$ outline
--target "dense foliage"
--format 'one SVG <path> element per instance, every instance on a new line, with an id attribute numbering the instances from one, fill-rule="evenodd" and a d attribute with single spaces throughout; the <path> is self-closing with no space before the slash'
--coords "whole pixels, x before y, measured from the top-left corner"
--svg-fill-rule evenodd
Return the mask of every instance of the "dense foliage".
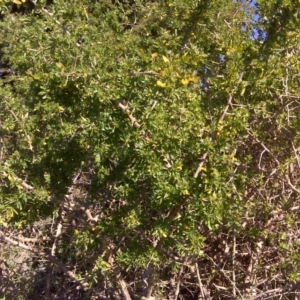
<path id="1" fill-rule="evenodd" d="M 2 247 L 0 290 L 7 299 L 101 299 L 123 297 L 127 300 L 137 298 L 156 299 L 221 299 L 279 297 L 292 295 L 300 285 L 299 270 L 299 158 L 299 32 L 298 3 L 292 0 L 230 1 L 221 0 L 95 1 L 81 0 L 36 2 L 15 0 L 13 13 L 10 0 L 0 2 L 2 15 L 1 28 L 0 130 L 0 216 Z M 24 258 L 16 262 L 14 255 Z"/>

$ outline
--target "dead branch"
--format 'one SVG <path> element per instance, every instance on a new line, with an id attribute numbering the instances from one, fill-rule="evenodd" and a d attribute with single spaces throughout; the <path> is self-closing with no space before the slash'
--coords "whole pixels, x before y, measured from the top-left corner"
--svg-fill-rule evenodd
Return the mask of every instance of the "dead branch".
<path id="1" fill-rule="evenodd" d="M 56 232 L 53 244 L 52 245 L 51 252 L 51 256 L 55 257 L 56 247 L 57 249 L 57 244 L 62 232 L 62 222 L 64 214 L 64 212 L 65 211 L 61 210 L 60 220 L 59 221 Z M 46 288 L 45 295 L 46 299 L 50 299 L 50 293 L 52 282 L 53 263 L 49 262 L 48 261 L 47 272 L 48 274 L 46 284 Z"/>
<path id="2" fill-rule="evenodd" d="M 241 298 L 242 300 L 243 298 L 243 297 L 240 291 L 237 287 L 237 286 L 226 273 L 219 265 L 217 265 L 211 257 L 207 256 L 207 257 L 213 264 L 223 275 L 231 284 L 233 288 L 234 289 L 235 289 Z"/>
<path id="3" fill-rule="evenodd" d="M 93 217 L 91 212 L 90 209 L 85 208 L 87 207 L 82 206 L 81 205 L 80 210 L 84 211 L 84 213 L 85 213 L 87 217 L 87 221 L 90 222 L 97 222 L 99 217 L 97 214 L 95 217 Z"/>
<path id="4" fill-rule="evenodd" d="M 233 296 L 236 297 L 236 266 L 236 235 L 234 230 L 233 235 L 233 241 L 232 258 L 232 274 L 233 290 Z"/>
<path id="5" fill-rule="evenodd" d="M 182 274 L 184 269 L 184 265 L 181 265 L 181 267 L 179 273 L 177 277 L 178 277 L 176 284 L 176 286 L 174 296 L 174 300 L 177 300 L 180 292 L 181 281 L 182 279 Z"/>
<path id="6" fill-rule="evenodd" d="M 145 300 L 147 300 L 151 299 L 151 297 L 154 287 L 155 283 L 154 276 L 154 267 L 152 263 L 150 262 L 149 262 L 147 267 L 143 274 L 143 289 L 143 296 Z"/>
<path id="7" fill-rule="evenodd" d="M 111 245 L 110 254 L 108 258 L 108 263 L 113 267 L 111 268 L 114 274 L 120 285 L 122 295 L 124 296 L 125 300 L 132 300 L 132 299 L 129 293 L 127 285 L 121 272 L 121 268 L 119 266 L 115 261 L 114 247 L 112 246 Z"/>
<path id="8" fill-rule="evenodd" d="M 285 177 L 289 186 L 290 186 L 292 190 L 298 194 L 300 194 L 300 190 L 295 187 L 291 182 L 290 178 L 288 174 L 285 174 Z"/>
<path id="9" fill-rule="evenodd" d="M 203 286 L 202 281 L 200 275 L 198 263 L 196 262 L 195 266 L 196 268 L 196 272 L 199 286 L 201 294 L 203 300 L 209 299 L 210 298 L 208 294 L 205 290 Z"/>
<path id="10" fill-rule="evenodd" d="M 61 270 L 70 278 L 78 284 L 81 288 L 85 288 L 86 284 L 79 282 L 76 278 L 75 274 L 70 270 L 60 261 L 54 256 L 50 254 L 46 254 L 45 252 L 38 250 L 36 250 L 18 241 L 16 241 L 6 236 L 5 235 L 1 230 L 0 232 L 0 240 L 2 240 L 12 245 L 28 251 L 29 251 L 34 254 L 38 257 L 42 256 L 47 257 L 48 260 L 53 263 Z"/>
<path id="11" fill-rule="evenodd" d="M 278 295 L 282 295 L 285 293 L 293 292 L 299 289 L 300 289 L 300 282 L 293 282 L 295 283 L 291 283 L 282 288 L 278 288 L 267 291 L 264 292 L 257 295 L 250 300 L 259 300 L 272 296 Z"/>

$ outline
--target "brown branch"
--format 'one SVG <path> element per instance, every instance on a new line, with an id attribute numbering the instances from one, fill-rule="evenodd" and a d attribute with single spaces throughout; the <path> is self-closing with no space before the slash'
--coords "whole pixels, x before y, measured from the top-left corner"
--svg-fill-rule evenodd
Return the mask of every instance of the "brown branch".
<path id="1" fill-rule="evenodd" d="M 264 298 L 269 297 L 273 294 L 273 296 L 276 295 L 281 295 L 285 293 L 297 291 L 295 290 L 300 289 L 300 282 L 295 282 L 287 285 L 282 288 L 277 288 L 272 290 L 266 291 L 255 296 L 250 300 L 260 300 Z"/>
<path id="2" fill-rule="evenodd" d="M 154 288 L 155 283 L 154 268 L 153 264 L 150 262 L 149 262 L 147 267 L 143 274 L 143 278 L 142 276 L 143 282 L 143 299 L 147 300 L 151 299 L 152 292 Z"/>
<path id="3" fill-rule="evenodd" d="M 199 286 L 201 293 L 202 299 L 205 300 L 210 298 L 210 297 L 206 290 L 204 289 L 200 275 L 198 263 L 196 261 L 195 265 L 197 277 Z"/>
<path id="4" fill-rule="evenodd" d="M 64 214 L 65 214 L 63 210 L 61 210 L 60 219 L 57 228 L 53 244 L 52 245 L 51 252 L 51 256 L 54 257 L 55 257 L 56 250 L 58 241 L 62 233 L 62 222 Z M 46 286 L 45 297 L 46 299 L 50 299 L 51 298 L 50 294 L 52 283 L 53 264 L 54 263 L 49 261 L 48 263 L 47 270 L 48 275 L 47 277 Z"/>
<path id="5" fill-rule="evenodd" d="M 158 73 L 154 71 L 149 70 L 151 71 L 145 71 L 133 72 L 129 74 L 135 76 L 146 75 L 160 77 L 162 76 Z"/>
<path id="6" fill-rule="evenodd" d="M 128 290 L 127 285 L 122 274 L 121 269 L 117 263 L 115 261 L 114 246 L 111 246 L 109 252 L 110 250 L 110 253 L 108 259 L 109 264 L 112 266 L 111 269 L 112 270 L 114 275 L 118 281 L 120 285 L 121 291 L 122 294 L 125 299 L 126 300 L 132 300 Z"/>
<path id="7" fill-rule="evenodd" d="M 292 190 L 298 194 L 300 194 L 300 190 L 295 187 L 292 183 L 289 176 L 288 175 L 287 173 L 285 176 L 285 177 L 289 186 L 290 186 Z"/>
<path id="8" fill-rule="evenodd" d="M 194 174 L 194 178 L 197 178 L 205 163 L 208 156 L 208 151 L 206 151 L 202 156 L 200 160 L 202 161 L 200 162 L 196 171 Z"/>
<path id="9" fill-rule="evenodd" d="M 184 270 L 184 267 L 186 266 L 182 265 L 181 266 L 181 267 L 179 271 L 179 273 L 177 277 L 178 277 L 175 289 L 174 298 L 174 300 L 177 300 L 179 296 L 181 283 L 182 281 L 182 274 Z"/>
<path id="10" fill-rule="evenodd" d="M 50 239 L 46 237 L 41 235 L 40 233 L 38 236 L 39 237 L 34 238 L 30 238 L 19 235 L 15 237 L 18 241 L 23 242 L 35 243 L 43 241 L 49 241 Z"/>
<path id="11" fill-rule="evenodd" d="M 35 188 L 32 186 L 26 183 L 26 182 L 19 178 L 15 176 L 14 175 L 15 179 L 17 179 L 19 181 L 24 188 L 30 191 L 33 191 Z M 7 174 L 4 170 L 3 173 L 3 175 L 7 177 L 9 176 L 8 173 Z"/>
<path id="12" fill-rule="evenodd" d="M 92 223 L 93 221 L 94 223 L 98 221 L 99 216 L 97 214 L 94 218 L 93 216 L 90 210 L 90 209 L 87 208 L 83 206 L 81 206 L 80 209 L 81 210 L 85 213 L 87 217 L 87 221 Z"/>
<path id="13" fill-rule="evenodd" d="M 236 297 L 236 251 L 236 234 L 234 230 L 233 233 L 233 240 L 232 257 L 232 274 L 233 290 L 233 295 L 235 299 Z"/>
<path id="14" fill-rule="evenodd" d="M 261 154 L 260 157 L 258 168 L 261 170 L 263 170 L 260 166 L 263 154 L 265 152 L 269 153 L 274 159 L 279 167 L 280 163 L 278 160 L 271 151 L 261 140 L 256 137 L 254 133 L 253 134 L 250 130 L 248 131 L 249 135 L 251 135 L 255 141 L 261 145 L 264 149 Z"/>
<path id="15" fill-rule="evenodd" d="M 213 264 L 223 275 L 231 284 L 233 289 L 237 290 L 236 291 L 239 295 L 242 300 L 243 298 L 243 297 L 240 291 L 237 287 L 237 286 L 226 273 L 218 264 L 214 262 L 214 261 L 211 257 L 207 256 L 207 257 Z"/>
<path id="16" fill-rule="evenodd" d="M 43 256 L 47 257 L 48 260 L 58 266 L 67 276 L 73 280 L 78 283 L 78 284 L 81 288 L 85 288 L 85 284 L 78 281 L 76 278 L 75 274 L 71 271 L 60 261 L 54 256 L 50 254 L 46 254 L 46 253 L 42 251 L 36 250 L 18 241 L 16 241 L 6 236 L 5 235 L 1 230 L 0 232 L 0 240 L 2 240 L 12 245 L 31 252 L 32 253 L 39 257 Z"/>
<path id="17" fill-rule="evenodd" d="M 136 118 L 133 116 L 128 108 L 128 106 L 121 103 L 121 100 L 117 100 L 116 102 L 115 100 L 116 105 L 124 111 L 127 115 L 131 122 L 131 123 L 135 128 L 140 129 L 141 129 L 142 125 L 141 124 L 137 122 Z M 152 140 L 143 130 L 144 139 L 148 142 L 152 142 Z"/>

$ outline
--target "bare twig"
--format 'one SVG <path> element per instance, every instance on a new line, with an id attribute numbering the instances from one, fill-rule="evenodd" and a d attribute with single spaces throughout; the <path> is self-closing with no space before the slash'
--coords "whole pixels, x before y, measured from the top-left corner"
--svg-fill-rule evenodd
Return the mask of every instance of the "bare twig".
<path id="1" fill-rule="evenodd" d="M 56 249 L 57 247 L 57 243 L 60 236 L 62 232 L 62 221 L 64 213 L 62 210 L 61 215 L 61 217 L 58 224 L 56 232 L 54 241 L 52 246 L 51 253 L 52 256 L 55 256 Z"/>
<path id="2" fill-rule="evenodd" d="M 202 161 L 200 162 L 196 171 L 194 174 L 194 178 L 197 178 L 204 165 L 206 162 L 206 160 L 208 156 L 208 152 L 209 151 L 205 152 L 202 156 L 200 160 Z"/>
<path id="3" fill-rule="evenodd" d="M 34 249 L 18 241 L 16 241 L 6 236 L 5 235 L 1 230 L 0 232 L 0 240 L 2 240 L 12 245 L 28 251 L 29 251 L 34 254 L 38 257 L 43 257 L 41 256 L 47 257 L 48 260 L 58 266 L 59 269 L 63 271 L 66 275 L 78 284 L 81 288 L 85 288 L 86 284 L 83 283 L 78 280 L 73 272 L 67 268 L 64 264 L 55 257 L 50 254 L 46 254 L 45 252 L 41 251 L 38 250 L 40 249 Z"/>
<path id="4" fill-rule="evenodd" d="M 297 162 L 298 168 L 300 168 L 300 160 L 299 156 L 297 152 L 298 152 L 295 146 L 294 141 L 292 141 L 292 144 L 293 150 L 295 154 L 295 158 Z"/>
<path id="5" fill-rule="evenodd" d="M 233 296 L 236 297 L 236 276 L 235 272 L 236 262 L 236 235 L 234 230 L 233 235 L 233 242 L 232 259 L 232 274 L 233 290 Z"/>
<path id="6" fill-rule="evenodd" d="M 293 292 L 300 288 L 300 282 L 295 282 L 287 285 L 282 288 L 278 288 L 266 291 L 257 295 L 250 300 L 260 300 L 271 296 L 272 295 L 281 295 L 288 292 Z"/>
<path id="7" fill-rule="evenodd" d="M 115 277 L 118 281 L 119 282 L 122 294 L 125 299 L 126 300 L 132 300 L 132 299 L 129 293 L 127 285 L 122 274 L 121 269 L 115 261 L 115 256 L 113 252 L 113 247 L 111 247 L 110 252 L 110 254 L 108 260 L 109 264 L 113 267 L 111 268 L 115 276 Z"/>
<path id="8" fill-rule="evenodd" d="M 135 128 L 139 129 L 143 126 L 141 124 L 137 122 L 136 118 L 132 115 L 127 105 L 125 105 L 120 101 L 122 100 L 116 100 L 115 102 L 117 106 L 123 110 L 127 115 L 131 122 L 131 123 Z M 152 142 L 152 140 L 143 130 L 143 133 L 144 137 L 147 142 Z"/>
<path id="9" fill-rule="evenodd" d="M 65 211 L 61 210 L 61 214 L 59 222 L 57 228 L 53 244 L 52 245 L 51 252 L 51 256 L 55 257 L 56 250 L 57 246 L 58 240 L 62 232 L 62 222 L 64 214 L 64 212 Z M 45 295 L 46 299 L 50 299 L 50 292 L 52 283 L 52 279 L 53 263 L 49 261 L 47 268 L 47 272 L 48 274 L 46 284 L 46 288 Z"/>
<path id="10" fill-rule="evenodd" d="M 231 28 L 230 23 L 225 19 L 224 20 L 225 24 L 227 25 L 230 30 Z"/>
<path id="11" fill-rule="evenodd" d="M 206 294 L 203 287 L 202 281 L 200 275 L 198 263 L 196 262 L 195 266 L 196 268 L 197 277 L 200 290 L 201 294 L 203 300 L 207 299 Z"/>
<path id="12" fill-rule="evenodd" d="M 185 266 L 183 265 L 182 264 L 179 272 L 177 278 L 176 286 L 174 296 L 174 300 L 177 300 L 180 292 L 180 288 L 182 276 L 183 271 Z M 185 260 L 186 262 L 186 259 Z"/>
<path id="13" fill-rule="evenodd" d="M 26 182 L 19 178 L 15 176 L 14 175 L 14 179 L 20 182 L 22 186 L 26 189 L 30 191 L 33 191 L 35 188 L 32 186 L 26 183 Z M 4 171 L 3 170 L 3 175 L 7 177 L 10 175 Z"/>
<path id="14" fill-rule="evenodd" d="M 129 74 L 135 76 L 146 75 L 160 77 L 162 76 L 158 73 L 154 71 L 148 70 L 150 71 L 143 71 L 133 72 Z"/>
<path id="15" fill-rule="evenodd" d="M 269 149 L 268 147 L 251 132 L 249 130 L 249 134 L 254 138 L 256 142 L 260 144 L 263 148 L 264 149 L 261 154 L 260 157 L 258 168 L 261 170 L 265 170 L 261 167 L 261 163 L 262 157 L 265 152 L 269 153 L 276 162 L 279 167 L 280 163 L 278 160 Z"/>
<path id="16" fill-rule="evenodd" d="M 240 291 L 237 287 L 236 285 L 230 278 L 223 269 L 219 267 L 219 265 L 215 263 L 213 259 L 211 257 L 207 256 L 208 258 L 213 264 L 223 275 L 232 285 L 236 290 L 239 295 L 240 298 L 243 299 L 244 299 Z"/>
<path id="17" fill-rule="evenodd" d="M 97 222 L 99 217 L 97 214 L 94 218 L 93 216 L 90 209 L 87 208 L 83 206 L 80 206 L 80 210 L 81 210 L 85 213 L 87 217 L 87 221 L 92 223 L 93 222 Z"/>
<path id="18" fill-rule="evenodd" d="M 289 186 L 290 186 L 292 190 L 298 194 L 300 194 L 300 190 L 295 187 L 292 183 L 288 174 L 285 174 L 285 177 Z"/>
<path id="19" fill-rule="evenodd" d="M 155 283 L 154 276 L 154 267 L 152 263 L 150 261 L 143 275 L 143 299 L 147 300 L 151 299 L 151 297 L 154 287 Z"/>

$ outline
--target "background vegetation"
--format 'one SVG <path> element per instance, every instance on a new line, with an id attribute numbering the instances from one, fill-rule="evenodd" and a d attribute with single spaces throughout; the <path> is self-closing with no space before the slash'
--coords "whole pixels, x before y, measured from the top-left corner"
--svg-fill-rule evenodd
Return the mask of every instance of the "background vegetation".
<path id="1" fill-rule="evenodd" d="M 34 2 L 27 0 L 0 1 L 1 10 L 0 149 L 0 254 L 0 293 L 3 299 L 184 299 L 292 299 L 300 289 L 299 266 L 299 194 L 300 143 L 299 92 L 299 2 L 291 0 L 234 1 L 166 0 L 151 1 L 137 0 L 86 0 Z"/>

